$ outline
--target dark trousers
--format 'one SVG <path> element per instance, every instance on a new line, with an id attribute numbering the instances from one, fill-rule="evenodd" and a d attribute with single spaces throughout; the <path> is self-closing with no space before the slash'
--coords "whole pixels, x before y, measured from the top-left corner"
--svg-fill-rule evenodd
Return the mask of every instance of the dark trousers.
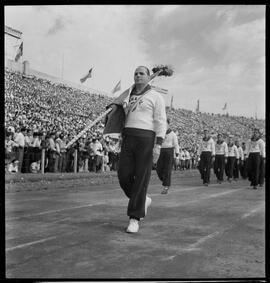
<path id="1" fill-rule="evenodd" d="M 231 157 L 233 156 L 229 156 L 227 159 L 227 163 L 225 167 L 225 172 L 227 176 L 227 177 L 231 179 L 233 176 L 234 163 L 236 162 L 236 158 L 235 156 Z"/>
<path id="2" fill-rule="evenodd" d="M 111 165 L 111 170 L 116 171 L 118 167 L 119 155 L 118 153 L 110 152 L 108 154 L 109 158 L 109 162 Z"/>
<path id="3" fill-rule="evenodd" d="M 234 163 L 233 173 L 233 177 L 236 179 L 239 179 L 239 172 L 242 165 L 242 162 L 239 158 L 239 163 L 237 162 Z"/>
<path id="4" fill-rule="evenodd" d="M 211 159 L 211 152 L 205 152 L 207 151 L 203 152 L 202 151 L 200 158 L 200 168 L 201 178 L 203 181 L 203 183 L 209 183 L 210 181 L 210 177 Z"/>
<path id="5" fill-rule="evenodd" d="M 246 179 L 248 174 L 247 169 L 247 163 L 249 163 L 245 160 L 243 161 L 242 162 L 242 163 L 240 167 L 240 173 L 243 179 Z"/>
<path id="6" fill-rule="evenodd" d="M 139 219 L 145 217 L 145 202 L 147 190 L 150 179 L 152 166 L 154 141 L 155 137 L 139 137 L 135 136 L 125 135 L 123 138 L 120 155 L 118 173 L 119 182 L 121 187 L 129 199 L 127 214 L 130 218 L 131 217 Z"/>
<path id="7" fill-rule="evenodd" d="M 259 172 L 260 170 L 259 177 L 259 184 L 262 185 L 264 184 L 265 172 L 265 162 L 262 156 L 260 156 L 260 161 Z"/>
<path id="8" fill-rule="evenodd" d="M 159 178 L 162 182 L 162 185 L 165 186 L 171 186 L 171 176 L 173 164 L 174 156 L 174 148 L 161 148 L 160 156 L 159 157 L 156 170 Z"/>
<path id="9" fill-rule="evenodd" d="M 58 171 L 61 172 L 66 172 L 66 152 L 61 152 L 61 156 L 59 157 L 58 166 Z"/>
<path id="10" fill-rule="evenodd" d="M 185 161 L 185 167 L 186 169 L 190 169 L 190 161 L 191 160 L 187 159 Z"/>
<path id="11" fill-rule="evenodd" d="M 225 168 L 225 156 L 220 154 L 217 154 L 215 157 L 214 167 L 214 171 L 216 176 L 219 181 L 223 181 L 224 172 Z"/>
<path id="12" fill-rule="evenodd" d="M 250 186 L 256 186 L 259 184 L 260 168 L 261 157 L 259 152 L 253 152 L 255 153 L 250 153 L 248 159 L 248 171 L 249 179 L 251 182 Z"/>
<path id="13" fill-rule="evenodd" d="M 101 170 L 102 162 L 102 156 L 96 155 L 95 155 L 93 159 L 92 167 L 92 171 L 95 172 L 99 171 Z"/>
<path id="14" fill-rule="evenodd" d="M 48 172 L 56 172 L 54 171 L 55 167 L 55 163 L 56 153 L 53 151 L 49 150 L 48 153 Z"/>
<path id="15" fill-rule="evenodd" d="M 17 147 L 16 150 L 16 159 L 19 161 L 18 166 L 18 172 L 22 172 L 22 167 L 24 155 L 24 148 L 22 147 Z"/>

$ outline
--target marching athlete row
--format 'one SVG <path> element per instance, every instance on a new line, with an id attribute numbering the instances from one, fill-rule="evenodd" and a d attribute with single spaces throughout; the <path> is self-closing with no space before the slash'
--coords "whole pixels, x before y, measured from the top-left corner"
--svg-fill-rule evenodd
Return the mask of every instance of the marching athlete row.
<path id="1" fill-rule="evenodd" d="M 206 187 L 210 182 L 210 171 L 212 163 L 213 165 L 214 172 L 217 178 L 218 183 L 222 183 L 224 180 L 224 173 L 226 174 L 228 182 L 232 182 L 232 179 L 237 180 L 239 177 L 239 172 L 244 179 L 248 178 L 253 189 L 257 189 L 258 185 L 263 186 L 265 174 L 265 142 L 262 140 L 260 130 L 256 128 L 253 130 L 253 134 L 246 146 L 244 142 L 244 151 L 239 142 L 239 141 L 233 142 L 233 136 L 229 136 L 228 144 L 225 142 L 221 133 L 218 134 L 216 144 L 210 135 L 208 130 L 204 130 L 204 135 L 200 144 L 198 152 L 200 156 L 200 160 L 199 169 L 203 183 Z"/>

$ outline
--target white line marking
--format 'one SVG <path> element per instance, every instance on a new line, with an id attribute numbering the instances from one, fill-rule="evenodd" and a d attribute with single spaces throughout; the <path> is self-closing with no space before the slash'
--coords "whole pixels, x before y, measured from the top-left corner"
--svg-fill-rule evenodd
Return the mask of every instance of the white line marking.
<path id="1" fill-rule="evenodd" d="M 56 238 L 56 236 L 52 236 L 54 237 L 50 237 L 43 239 L 31 242 L 23 244 L 20 244 L 20 245 L 8 248 L 6 248 L 6 251 L 11 251 L 17 249 L 22 248 L 36 244 L 45 242 Z"/>
<path id="2" fill-rule="evenodd" d="M 225 229 L 218 231 L 212 233 L 199 239 L 199 240 L 194 243 L 190 245 L 185 248 L 181 248 L 178 253 L 177 253 L 174 255 L 166 257 L 165 257 L 161 260 L 173 260 L 176 256 L 180 255 L 185 252 L 200 250 L 199 245 L 203 243 L 209 239 L 211 239 L 218 235 L 219 234 L 221 234 L 228 230 L 232 228 L 236 224 L 232 224 L 234 225 L 231 225 Z M 240 219 L 244 219 L 264 209 L 264 205 L 259 205 L 261 206 L 256 207 L 250 211 L 244 214 L 240 217 Z"/>
<path id="3" fill-rule="evenodd" d="M 235 189 L 224 192 L 214 194 L 206 196 L 207 197 L 202 197 L 202 198 L 190 201 L 187 201 L 186 204 L 195 203 L 196 203 L 202 200 L 213 198 L 218 197 L 224 195 L 226 195 L 232 193 L 240 191 L 238 190 L 243 190 L 243 188 L 241 189 Z"/>
<path id="4" fill-rule="evenodd" d="M 46 211 L 38 213 L 31 214 L 15 217 L 10 217 L 5 219 L 8 220 L 12 220 L 24 218 L 40 215 L 43 215 L 53 213 L 60 212 L 62 211 L 75 209 L 79 208 L 90 207 L 96 205 L 105 204 L 103 203 L 97 203 L 95 204 L 87 204 L 79 206 L 70 207 L 61 209 Z"/>
<path id="5" fill-rule="evenodd" d="M 86 204 L 84 205 L 71 207 L 54 210 L 44 211 L 45 212 L 35 213 L 21 216 L 13 217 L 9 217 L 5 219 L 7 220 L 15 220 L 30 217 L 55 213 L 59 212 L 64 211 L 81 208 L 89 207 L 97 205 L 107 204 L 107 202 L 103 202 L 99 203 L 91 204 Z M 210 195 L 207 196 L 202 198 L 190 201 L 185 202 L 184 204 L 186 204 L 195 203 L 205 199 L 217 197 L 223 195 L 224 195 L 241 190 L 242 189 L 235 189 L 228 191 Z M 195 190 L 203 187 L 199 186 L 197 187 L 188 188 L 177 191 L 178 192 L 188 191 Z M 150 196 L 157 195 L 162 195 L 160 194 L 149 194 Z"/>
<path id="6" fill-rule="evenodd" d="M 264 205 L 261 205 L 248 212 L 244 214 L 241 218 L 243 219 L 248 217 L 254 214 L 255 214 L 260 211 L 264 209 Z"/>

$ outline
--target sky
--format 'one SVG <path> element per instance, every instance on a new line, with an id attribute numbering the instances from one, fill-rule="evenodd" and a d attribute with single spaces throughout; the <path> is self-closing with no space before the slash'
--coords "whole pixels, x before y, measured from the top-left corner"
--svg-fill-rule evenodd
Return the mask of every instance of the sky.
<path id="1" fill-rule="evenodd" d="M 167 89 L 169 94 L 164 95 L 166 105 L 170 105 L 173 96 L 173 107 L 195 111 L 198 99 L 202 112 L 223 114 L 227 112 L 231 115 L 253 117 L 257 114 L 258 119 L 265 119 L 265 5 L 60 5 L 35 6 L 4 6 L 5 25 L 23 32 L 24 51 L 23 60 L 28 60 L 31 68 L 79 84 L 82 77 L 93 67 L 92 77 L 84 83 L 87 87 L 100 90 L 112 95 L 111 91 L 120 79 L 122 90 L 114 94 L 117 96 L 132 84 L 134 71 L 137 66 L 144 65 L 150 69 L 159 64 L 169 65 L 175 70 L 172 77 L 159 77 L 154 81 L 154 85 Z M 227 103 L 227 109 L 223 111 L 224 104 Z"/>

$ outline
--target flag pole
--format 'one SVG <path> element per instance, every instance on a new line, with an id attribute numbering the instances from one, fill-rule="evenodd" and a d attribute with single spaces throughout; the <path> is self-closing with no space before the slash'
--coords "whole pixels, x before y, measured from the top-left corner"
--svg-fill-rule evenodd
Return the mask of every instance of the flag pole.
<path id="1" fill-rule="evenodd" d="M 61 78 L 63 81 L 63 77 L 64 63 L 64 52 L 62 55 L 62 63 L 61 74 Z"/>

